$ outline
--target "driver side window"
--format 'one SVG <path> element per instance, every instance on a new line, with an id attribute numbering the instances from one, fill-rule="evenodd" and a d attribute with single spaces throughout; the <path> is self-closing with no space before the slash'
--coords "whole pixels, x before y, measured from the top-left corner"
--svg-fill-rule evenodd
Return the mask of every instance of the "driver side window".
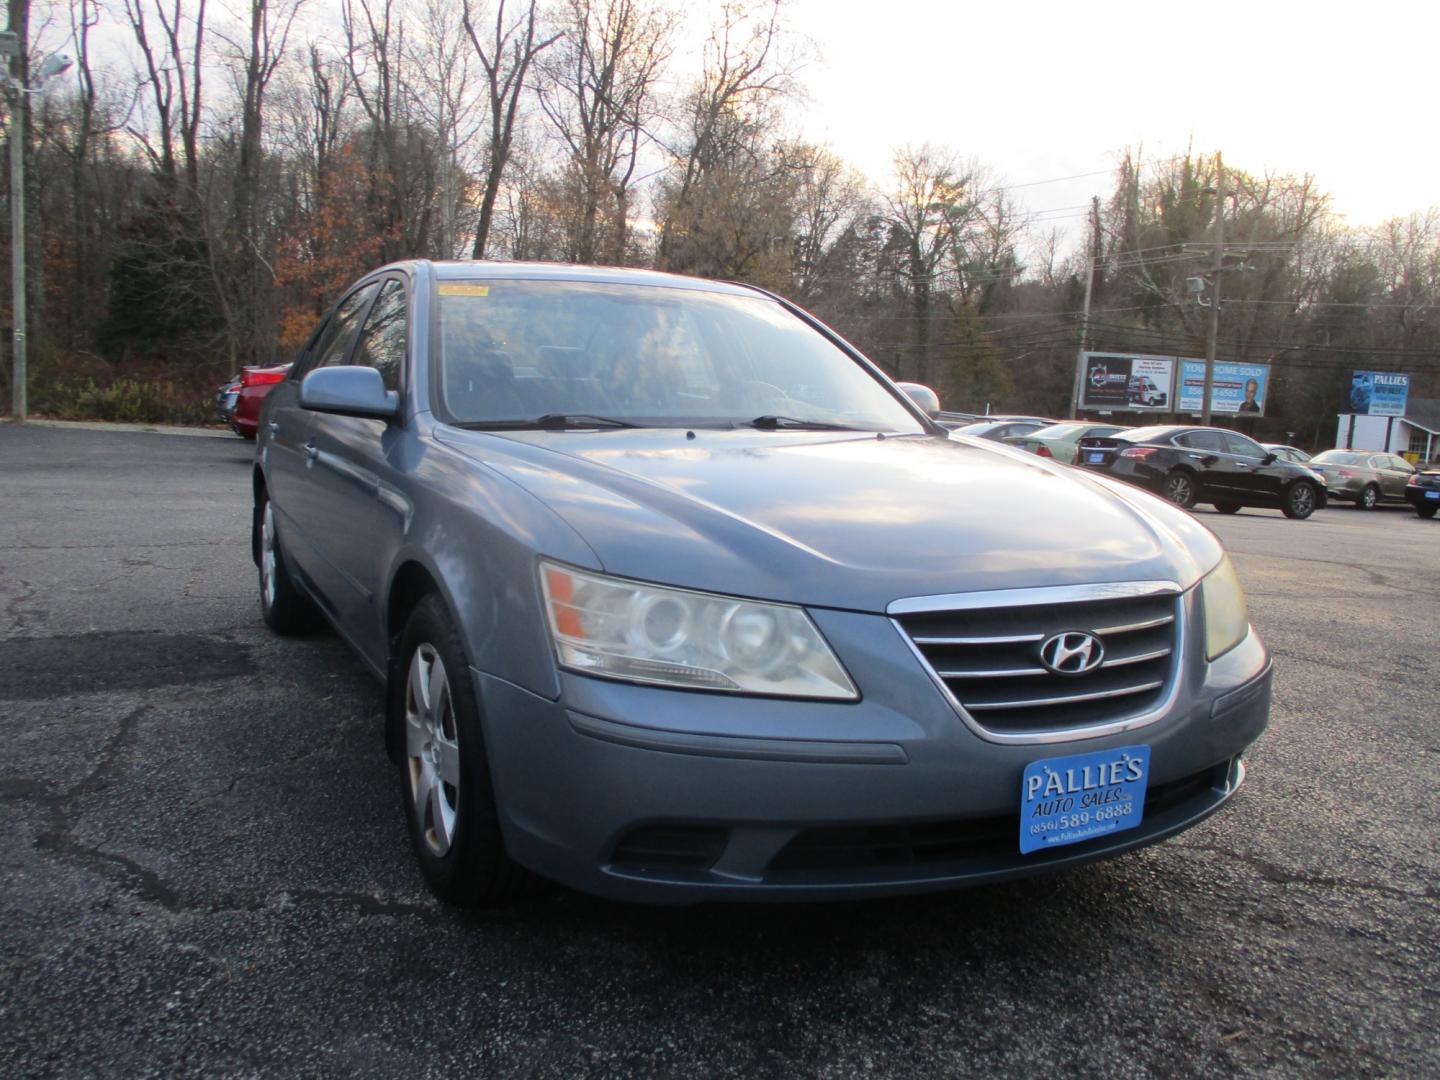
<path id="1" fill-rule="evenodd" d="M 360 320 L 378 289 L 378 283 L 371 283 L 357 290 L 343 301 L 321 334 L 304 366 L 301 376 L 321 366 L 331 366 L 343 363 L 358 333 Z"/>
<path id="2" fill-rule="evenodd" d="M 1263 459 L 1267 453 L 1260 445 L 1245 437 L 1234 433 L 1225 433 L 1224 438 L 1227 452 L 1234 455 L 1259 459 Z"/>

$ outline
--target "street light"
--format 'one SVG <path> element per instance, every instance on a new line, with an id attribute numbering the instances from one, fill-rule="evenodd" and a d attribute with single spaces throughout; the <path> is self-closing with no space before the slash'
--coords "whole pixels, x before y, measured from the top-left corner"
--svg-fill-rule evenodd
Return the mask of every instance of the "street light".
<path id="1" fill-rule="evenodd" d="M 24 126 L 29 94 L 39 92 L 48 81 L 68 70 L 73 62 L 69 56 L 57 54 L 46 57 L 38 67 L 33 85 L 27 86 L 18 75 L 23 51 L 18 34 L 0 31 L 0 56 L 9 57 L 15 70 L 4 78 L 4 88 L 11 107 L 9 128 L 10 156 L 12 278 L 13 329 L 12 334 L 12 416 L 16 423 L 24 421 L 27 411 L 26 388 L 26 295 L 24 173 Z"/>

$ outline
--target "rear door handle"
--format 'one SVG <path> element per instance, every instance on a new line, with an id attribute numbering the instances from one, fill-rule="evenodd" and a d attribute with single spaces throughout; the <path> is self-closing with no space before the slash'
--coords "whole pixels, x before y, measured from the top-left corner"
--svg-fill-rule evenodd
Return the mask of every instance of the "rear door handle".
<path id="1" fill-rule="evenodd" d="M 308 458 L 312 460 L 318 459 L 319 453 L 318 447 L 312 442 L 305 445 L 305 452 Z"/>
<path id="2" fill-rule="evenodd" d="M 273 435 L 279 433 L 280 427 L 278 421 L 271 420 L 268 424 L 269 431 Z"/>

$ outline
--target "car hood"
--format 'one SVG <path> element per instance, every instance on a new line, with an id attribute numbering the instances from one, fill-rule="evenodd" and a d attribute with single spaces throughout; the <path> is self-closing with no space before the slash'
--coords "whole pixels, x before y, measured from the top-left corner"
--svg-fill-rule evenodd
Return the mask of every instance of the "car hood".
<path id="1" fill-rule="evenodd" d="M 879 438 L 848 433 L 652 430 L 472 432 L 440 427 L 437 439 L 523 486 L 577 531 L 607 573 L 698 589 L 821 606 L 878 612 L 899 597 L 1080 583 L 1164 580 L 1188 586 L 1220 560 L 1221 548 L 1212 534 L 1188 515 L 1141 491 L 983 440 L 920 436 Z"/>

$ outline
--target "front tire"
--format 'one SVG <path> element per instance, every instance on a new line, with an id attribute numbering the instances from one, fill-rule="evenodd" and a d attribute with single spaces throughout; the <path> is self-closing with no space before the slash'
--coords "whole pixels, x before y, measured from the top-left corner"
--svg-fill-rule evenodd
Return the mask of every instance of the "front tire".
<path id="1" fill-rule="evenodd" d="M 254 509 L 255 555 L 258 566 L 261 609 L 264 622 L 275 633 L 286 636 L 308 633 L 318 628 L 322 620 L 319 610 L 311 599 L 300 590 L 286 567 L 272 503 L 263 491 Z"/>
<path id="2" fill-rule="evenodd" d="M 1183 509 L 1189 510 L 1195 505 L 1197 492 L 1194 478 L 1186 471 L 1177 469 L 1168 474 L 1162 484 L 1161 493 L 1164 498 Z"/>
<path id="3" fill-rule="evenodd" d="M 1237 513 L 1241 508 L 1240 503 L 1229 501 L 1217 501 L 1212 504 L 1217 512 L 1228 515 Z"/>
<path id="4" fill-rule="evenodd" d="M 1355 508 L 1369 511 L 1376 509 L 1380 495 L 1379 489 L 1374 485 L 1367 485 L 1356 499 Z"/>
<path id="5" fill-rule="evenodd" d="M 1293 484 L 1285 492 L 1282 505 L 1283 512 L 1287 518 L 1303 520 L 1311 516 L 1318 502 L 1318 498 L 1315 487 L 1308 483 L 1301 481 Z"/>
<path id="6" fill-rule="evenodd" d="M 1415 510 L 1418 516 L 1424 519 L 1431 519 L 1435 517 L 1438 507 L 1426 505 L 1427 506 L 1416 506 Z"/>
<path id="7" fill-rule="evenodd" d="M 460 637 L 440 597 L 432 593 L 417 605 L 402 634 L 399 661 L 391 678 L 390 707 L 403 735 L 401 792 L 413 848 L 427 884 L 439 898 L 461 907 L 502 902 L 523 894 L 535 879 L 505 854 L 478 705 Z"/>

